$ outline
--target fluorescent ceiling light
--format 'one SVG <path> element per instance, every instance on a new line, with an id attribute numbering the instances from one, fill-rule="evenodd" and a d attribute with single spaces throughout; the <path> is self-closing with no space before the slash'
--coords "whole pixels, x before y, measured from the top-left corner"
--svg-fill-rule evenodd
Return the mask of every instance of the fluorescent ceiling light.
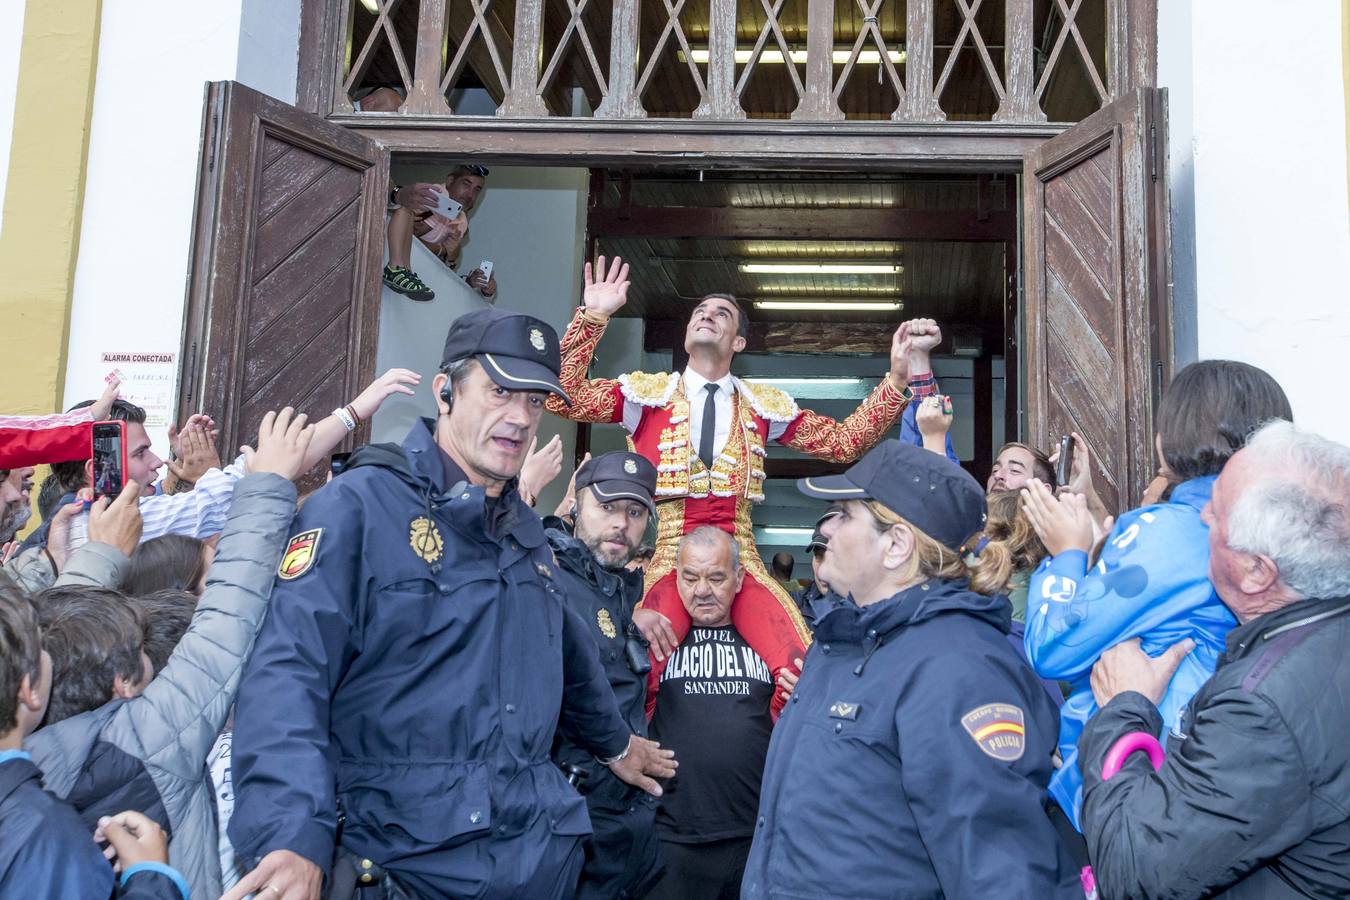
<path id="1" fill-rule="evenodd" d="M 902 266 L 892 264 L 861 263 L 741 263 L 738 267 L 740 272 L 752 274 L 896 274 L 903 272 Z"/>
<path id="2" fill-rule="evenodd" d="M 845 286 L 834 289 L 828 286 L 818 286 L 788 281 L 780 283 L 771 283 L 757 286 L 752 293 L 763 295 L 771 295 L 785 299 L 815 299 L 823 297 L 836 297 L 840 299 L 857 299 L 866 295 L 877 295 L 884 300 L 900 296 L 901 292 L 896 286 L 884 284 L 862 284 Z"/>
<path id="3" fill-rule="evenodd" d="M 897 302 L 844 301 L 754 301 L 754 308 L 764 310 L 793 311 L 891 311 L 900 310 L 901 304 Z"/>
<path id="4" fill-rule="evenodd" d="M 811 537 L 814 533 L 814 529 L 809 527 L 797 527 L 767 526 L 762 528 L 763 534 L 788 537 Z"/>
<path id="5" fill-rule="evenodd" d="M 861 378 L 853 377 L 820 377 L 816 378 L 808 377 L 760 377 L 752 376 L 743 378 L 742 380 L 758 384 L 775 385 L 793 385 L 797 386 L 808 385 L 855 385 L 861 382 Z"/>
<path id="6" fill-rule="evenodd" d="M 371 13 L 378 15 L 380 11 L 378 4 L 378 0 L 360 0 L 362 6 Z"/>
<path id="7" fill-rule="evenodd" d="M 878 65 L 881 60 L 880 50 L 860 50 L 856 64 L 865 65 Z M 759 62 L 770 64 L 781 64 L 785 61 L 781 50 L 765 48 L 759 57 Z M 832 63 L 839 65 L 847 64 L 852 55 L 851 49 L 835 49 L 832 53 Z M 706 49 L 693 49 L 691 52 L 694 63 L 705 64 L 709 62 L 710 52 Z M 754 52 L 749 49 L 735 51 L 736 64 L 749 64 Z M 906 60 L 906 52 L 902 50 L 891 50 L 887 54 L 892 64 L 903 64 Z M 789 54 L 793 63 L 802 64 L 807 61 L 808 55 L 806 50 L 794 50 Z M 682 50 L 677 53 L 681 62 L 686 61 L 686 54 Z"/>

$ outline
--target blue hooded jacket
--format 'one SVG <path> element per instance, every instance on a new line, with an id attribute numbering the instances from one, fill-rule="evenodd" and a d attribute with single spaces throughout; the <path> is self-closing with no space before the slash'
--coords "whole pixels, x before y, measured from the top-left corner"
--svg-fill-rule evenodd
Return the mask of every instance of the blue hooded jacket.
<path id="1" fill-rule="evenodd" d="M 41 787 L 41 773 L 25 751 L 0 751 L 0 897 L 23 896 L 37 900 L 75 898 L 131 900 L 189 900 L 188 886 L 177 871 L 162 863 L 142 862 L 128 867 L 115 882 L 113 871 L 92 839 L 92 828 L 83 823 L 75 809 Z"/>
<path id="2" fill-rule="evenodd" d="M 1079 769 L 1077 744 L 1084 725 L 1098 709 L 1089 685 L 1091 668 L 1105 650 L 1130 638 L 1141 637 L 1143 651 L 1155 657 L 1182 639 L 1192 637 L 1197 647 L 1181 662 L 1159 706 L 1166 728 L 1175 729 L 1185 705 L 1214 671 L 1228 633 L 1237 622 L 1215 592 L 1209 578 L 1208 529 L 1200 515 L 1209 500 L 1216 475 L 1187 480 L 1174 489 L 1169 502 L 1136 509 L 1121 516 L 1103 548 L 1098 563 L 1089 570 L 1087 554 L 1072 550 L 1044 560 L 1029 583 L 1025 644 L 1027 655 L 1040 676 L 1072 682 L 1072 693 L 1062 707 L 1058 744 L 1063 764 L 1050 780 L 1050 792 L 1079 829 L 1083 779 Z"/>

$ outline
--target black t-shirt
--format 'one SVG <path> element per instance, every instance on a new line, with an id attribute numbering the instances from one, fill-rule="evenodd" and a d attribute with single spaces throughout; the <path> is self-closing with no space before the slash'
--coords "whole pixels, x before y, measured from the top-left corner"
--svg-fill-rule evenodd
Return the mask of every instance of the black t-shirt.
<path id="1" fill-rule="evenodd" d="M 692 628 L 682 644 L 673 652 L 662 675 L 650 731 L 652 738 L 674 752 L 679 764 L 676 776 L 665 784 L 657 815 L 657 827 L 663 839 L 681 843 L 698 843 L 753 835 L 764 764 L 773 725 L 769 710 L 774 687 L 769 668 L 732 626 L 713 628 Z"/>

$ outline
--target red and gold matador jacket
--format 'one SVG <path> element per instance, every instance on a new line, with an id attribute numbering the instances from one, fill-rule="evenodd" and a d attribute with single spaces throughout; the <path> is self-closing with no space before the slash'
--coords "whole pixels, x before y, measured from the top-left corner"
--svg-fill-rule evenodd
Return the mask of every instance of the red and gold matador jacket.
<path id="1" fill-rule="evenodd" d="M 551 396 L 547 409 L 560 416 L 582 422 L 625 424 L 631 449 L 649 459 L 657 467 L 658 532 L 654 556 L 646 570 L 643 606 L 665 614 L 682 641 L 691 623 L 676 590 L 673 568 L 681 536 L 705 524 L 730 532 L 739 544 L 746 578 L 732 606 L 733 624 L 775 674 L 801 656 L 812 638 L 795 602 L 768 573 L 756 550 L 751 521 L 751 505 L 764 499 L 766 441 L 771 440 L 822 459 L 844 463 L 858 459 L 893 426 L 912 397 L 911 389 L 898 390 L 885 378 L 855 412 L 841 422 L 798 407 L 789 395 L 774 387 L 734 379 L 733 420 L 726 442 L 709 471 L 690 444 L 689 408 L 680 373 L 628 373 L 615 378 L 586 378 L 594 352 L 608 319 L 581 308 L 574 317 L 562 341 L 561 383 L 573 402 L 570 408 Z M 654 661 L 649 687 L 648 714 L 652 709 L 664 661 Z M 773 712 L 781 710 L 781 696 L 775 690 Z"/>

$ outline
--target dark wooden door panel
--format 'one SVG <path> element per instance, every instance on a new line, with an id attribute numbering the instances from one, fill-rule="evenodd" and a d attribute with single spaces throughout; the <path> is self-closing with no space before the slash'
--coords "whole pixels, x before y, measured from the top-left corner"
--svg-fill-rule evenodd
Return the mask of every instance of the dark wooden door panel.
<path id="1" fill-rule="evenodd" d="M 1096 461 L 1095 484 L 1109 508 L 1122 509 L 1135 505 L 1154 472 L 1152 411 L 1171 370 L 1170 301 L 1167 291 L 1168 245 L 1166 171 L 1156 161 L 1164 159 L 1165 95 L 1156 89 L 1140 89 L 1112 103 L 1029 154 L 1024 171 L 1025 252 L 1027 336 L 1027 408 L 1029 440 L 1049 450 L 1061 434 L 1075 431 L 1086 440 Z"/>
<path id="2" fill-rule="evenodd" d="M 231 81 L 208 85 L 198 192 L 184 357 L 189 362 L 179 400 L 180 418 L 198 410 L 211 414 L 220 425 L 225 452 L 253 438 L 263 413 L 290 404 L 317 420 L 355 395 L 373 376 L 377 335 L 381 251 L 388 172 L 388 155 L 379 144 Z"/>

